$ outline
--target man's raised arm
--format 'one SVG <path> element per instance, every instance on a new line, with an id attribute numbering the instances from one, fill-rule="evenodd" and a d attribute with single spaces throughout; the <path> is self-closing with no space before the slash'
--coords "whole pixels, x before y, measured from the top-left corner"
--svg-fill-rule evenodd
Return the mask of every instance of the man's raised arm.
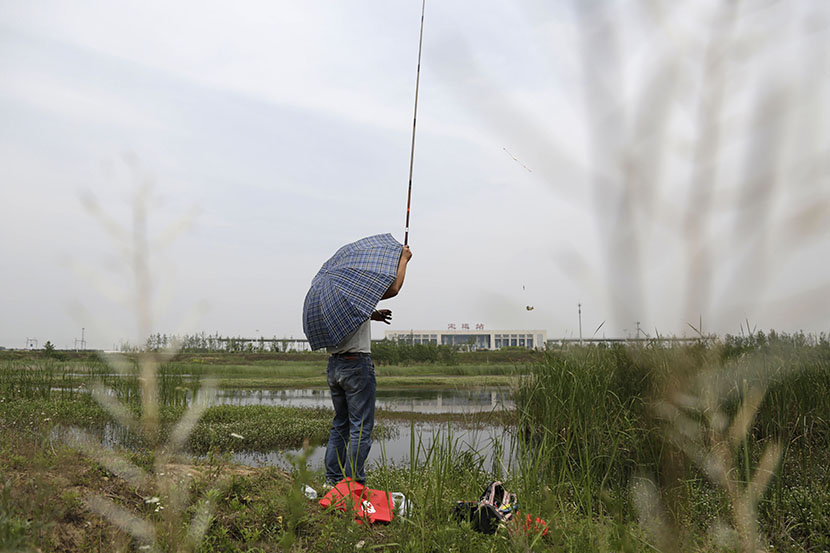
<path id="1" fill-rule="evenodd" d="M 396 296 L 399 292 L 403 284 L 406 272 L 407 265 L 412 256 L 411 248 L 406 244 L 402 250 L 398 265 L 396 279 L 383 295 L 381 299 L 387 299 Z"/>

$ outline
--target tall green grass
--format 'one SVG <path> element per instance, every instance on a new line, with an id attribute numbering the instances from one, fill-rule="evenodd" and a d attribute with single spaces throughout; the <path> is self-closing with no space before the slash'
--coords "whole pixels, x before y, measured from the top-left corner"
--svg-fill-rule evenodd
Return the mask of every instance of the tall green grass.
<path id="1" fill-rule="evenodd" d="M 808 447 L 827 446 L 830 415 L 830 345 L 824 342 L 811 345 L 796 343 L 785 337 L 762 344 L 736 348 L 733 340 L 711 346 L 663 346 L 656 344 L 644 346 L 582 347 L 549 354 L 521 380 L 516 396 L 520 435 L 531 445 L 544 442 L 549 453 L 544 460 L 558 480 L 569 479 L 595 484 L 598 491 L 605 482 L 622 482 L 637 469 L 659 467 L 665 453 L 655 422 L 653 404 L 668 394 L 680 394 L 702 380 L 723 395 L 725 414 L 734 415 L 748 386 L 763 382 L 766 392 L 751 429 L 753 437 L 759 440 L 778 438 L 788 441 L 798 440 Z"/>
<path id="2" fill-rule="evenodd" d="M 50 399 L 55 401 L 72 400 L 87 394 L 94 384 L 99 384 L 118 400 L 133 405 L 140 404 L 140 384 L 138 367 L 134 361 L 128 361 L 118 371 L 100 359 L 92 359 L 79 362 L 65 362 L 48 359 L 10 360 L 0 363 L 0 396 L 8 400 L 32 398 Z M 201 375 L 188 374 L 187 368 L 173 364 L 166 364 L 159 369 L 158 376 L 160 400 L 164 406 L 185 406 L 188 396 L 198 391 Z"/>
<path id="3" fill-rule="evenodd" d="M 733 519 L 740 535 L 741 512 L 753 513 L 755 506 L 744 500 L 743 490 L 757 490 L 759 524 L 778 529 L 777 543 L 785 543 L 796 530 L 808 543 L 821 544 L 828 521 L 810 514 L 830 492 L 830 477 L 826 470 L 819 475 L 813 465 L 830 462 L 830 348 L 826 340 L 774 335 L 739 338 L 728 337 L 718 343 L 667 347 L 656 343 L 643 346 L 581 347 L 550 353 L 521 380 L 516 394 L 517 416 L 517 484 L 525 496 L 548 505 L 549 512 L 563 513 L 573 510 L 591 518 L 619 512 L 624 521 L 638 518 L 631 486 L 644 476 L 658 487 L 650 509 L 664 511 L 663 527 L 681 528 L 697 537 L 675 537 L 662 544 L 669 550 L 682 550 L 706 532 L 707 525 L 722 524 L 721 518 Z M 816 487 L 812 499 L 794 491 L 811 483 Z M 770 456 L 781 449 L 780 462 Z M 744 534 L 750 533 L 752 525 L 744 527 Z"/>
<path id="4" fill-rule="evenodd" d="M 624 483 L 642 463 L 659 463 L 660 447 L 654 430 L 650 428 L 644 399 L 654 384 L 650 373 L 658 368 L 636 363 L 626 348 L 615 347 L 611 349 L 579 348 L 552 354 L 534 368 L 531 374 L 521 380 L 516 396 L 520 451 L 518 456 L 526 489 L 533 489 L 547 485 L 556 496 L 575 505 L 587 515 L 598 511 L 599 491 L 607 486 L 616 487 Z"/>

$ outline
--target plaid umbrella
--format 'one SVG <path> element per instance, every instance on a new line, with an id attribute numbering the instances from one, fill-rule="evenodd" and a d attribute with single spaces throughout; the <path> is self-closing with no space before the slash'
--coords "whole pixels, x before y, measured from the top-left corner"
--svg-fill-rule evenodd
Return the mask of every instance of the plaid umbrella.
<path id="1" fill-rule="evenodd" d="M 389 234 L 381 234 L 364 238 L 341 247 L 322 267 L 313 279 L 304 303 L 303 318 L 303 328 L 312 349 L 335 346 L 352 333 L 370 317 L 378 302 L 396 278 L 398 264 L 403 246 Z"/>

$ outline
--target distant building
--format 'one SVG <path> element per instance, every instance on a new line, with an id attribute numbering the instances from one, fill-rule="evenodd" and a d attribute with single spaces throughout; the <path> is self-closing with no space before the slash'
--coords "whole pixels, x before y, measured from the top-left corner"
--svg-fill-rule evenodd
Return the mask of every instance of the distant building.
<path id="1" fill-rule="evenodd" d="M 385 331 L 385 339 L 393 341 L 402 341 L 415 344 L 428 344 L 460 346 L 465 349 L 474 350 L 497 350 L 508 346 L 532 349 L 544 349 L 547 341 L 547 330 L 491 330 L 463 328 L 459 329 L 451 329 L 444 330 L 409 330 L 405 331 L 389 330 Z"/>

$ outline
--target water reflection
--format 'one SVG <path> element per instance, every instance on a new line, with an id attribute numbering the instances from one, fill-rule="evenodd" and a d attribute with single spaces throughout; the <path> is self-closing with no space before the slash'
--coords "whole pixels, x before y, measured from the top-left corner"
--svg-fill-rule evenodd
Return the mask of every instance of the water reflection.
<path id="1" fill-rule="evenodd" d="M 514 409 L 515 405 L 507 388 L 487 387 L 467 389 L 382 389 L 377 391 L 376 408 L 389 411 L 434 414 L 465 414 Z M 329 389 L 311 388 L 302 389 L 223 389 L 216 391 L 215 404 L 244 406 L 249 405 L 258 405 L 331 409 L 332 405 Z M 187 388 L 176 388 L 162 398 L 165 403 L 190 404 L 199 393 Z M 115 390 L 111 388 L 105 388 L 104 393 L 128 401 L 141 393 L 138 389 Z M 86 394 L 91 391 L 85 387 L 70 388 L 66 387 L 52 387 L 53 392 L 72 395 L 76 393 Z"/>
<path id="2" fill-rule="evenodd" d="M 486 388 L 455 390 L 439 389 L 424 389 L 377 390 L 376 408 L 391 411 L 437 414 L 446 413 L 473 413 L 512 409 L 514 404 L 510 397 L 510 391 L 504 388 Z M 236 389 L 217 391 L 216 403 L 235 405 L 263 405 L 295 407 L 331 408 L 331 401 L 329 389 L 306 389 L 274 390 L 242 390 Z"/>
<path id="3" fill-rule="evenodd" d="M 382 425 L 390 430 L 383 435 L 376 435 L 368 460 L 368 466 L 409 464 L 413 451 L 421 462 L 432 447 L 451 448 L 451 454 L 467 463 L 481 463 L 484 468 L 491 469 L 494 463 L 509 464 L 513 441 L 508 429 L 499 425 L 471 426 L 456 422 L 396 422 L 385 420 Z M 377 392 L 377 407 L 388 411 L 435 414 L 467 414 L 512 409 L 514 405 L 508 389 L 491 387 L 472 389 L 384 389 Z M 301 389 L 273 390 L 231 389 L 216 391 L 215 404 L 236 405 L 259 405 L 332 409 L 329 389 Z M 237 452 L 233 457 L 236 462 L 254 466 L 271 465 L 290 468 L 289 456 L 301 454 L 299 449 L 265 452 Z M 95 432 L 105 447 L 139 448 L 139 438 L 120 426 L 108 423 Z M 325 446 L 315 448 L 308 459 L 308 465 L 314 469 L 322 468 Z M 191 403 L 193 396 L 192 390 L 182 390 L 184 403 Z"/>
<path id="4" fill-rule="evenodd" d="M 507 427 L 499 425 L 481 425 L 473 427 L 454 422 L 420 422 L 416 423 L 383 421 L 388 431 L 375 437 L 367 462 L 367 467 L 408 465 L 414 453 L 419 462 L 423 462 L 434 447 L 443 455 L 450 455 L 456 462 L 491 470 L 497 463 L 506 470 L 511 466 L 514 436 Z M 106 423 L 99 428 L 83 430 L 71 427 L 56 427 L 52 429 L 50 439 L 57 442 L 73 443 L 78 441 L 79 432 L 86 433 L 106 449 L 121 448 L 136 450 L 143 447 L 141 437 L 122 426 L 112 423 Z M 234 453 L 231 458 L 238 463 L 251 466 L 277 466 L 288 470 L 292 468 L 291 457 L 298 458 L 303 452 L 301 448 L 261 452 L 244 451 Z M 308 467 L 314 470 L 322 469 L 325 450 L 325 445 L 313 448 L 306 461 Z"/>
<path id="5" fill-rule="evenodd" d="M 513 436 L 505 427 L 497 425 L 487 425 L 474 428 L 464 427 L 454 423 L 421 422 L 414 425 L 407 423 L 397 423 L 394 430 L 389 437 L 374 441 L 367 460 L 367 469 L 379 466 L 400 466 L 409 464 L 414 452 L 419 462 L 424 462 L 430 449 L 449 450 L 459 462 L 478 464 L 490 471 L 497 462 L 506 470 L 511 464 L 511 451 L 513 451 Z M 234 462 L 251 466 L 277 466 L 287 469 L 291 468 L 291 457 L 297 458 L 303 453 L 302 449 L 290 449 L 281 451 L 265 452 L 239 452 L 233 455 Z M 319 446 L 312 451 L 306 461 L 309 468 L 314 470 L 323 468 L 325 446 Z"/>

